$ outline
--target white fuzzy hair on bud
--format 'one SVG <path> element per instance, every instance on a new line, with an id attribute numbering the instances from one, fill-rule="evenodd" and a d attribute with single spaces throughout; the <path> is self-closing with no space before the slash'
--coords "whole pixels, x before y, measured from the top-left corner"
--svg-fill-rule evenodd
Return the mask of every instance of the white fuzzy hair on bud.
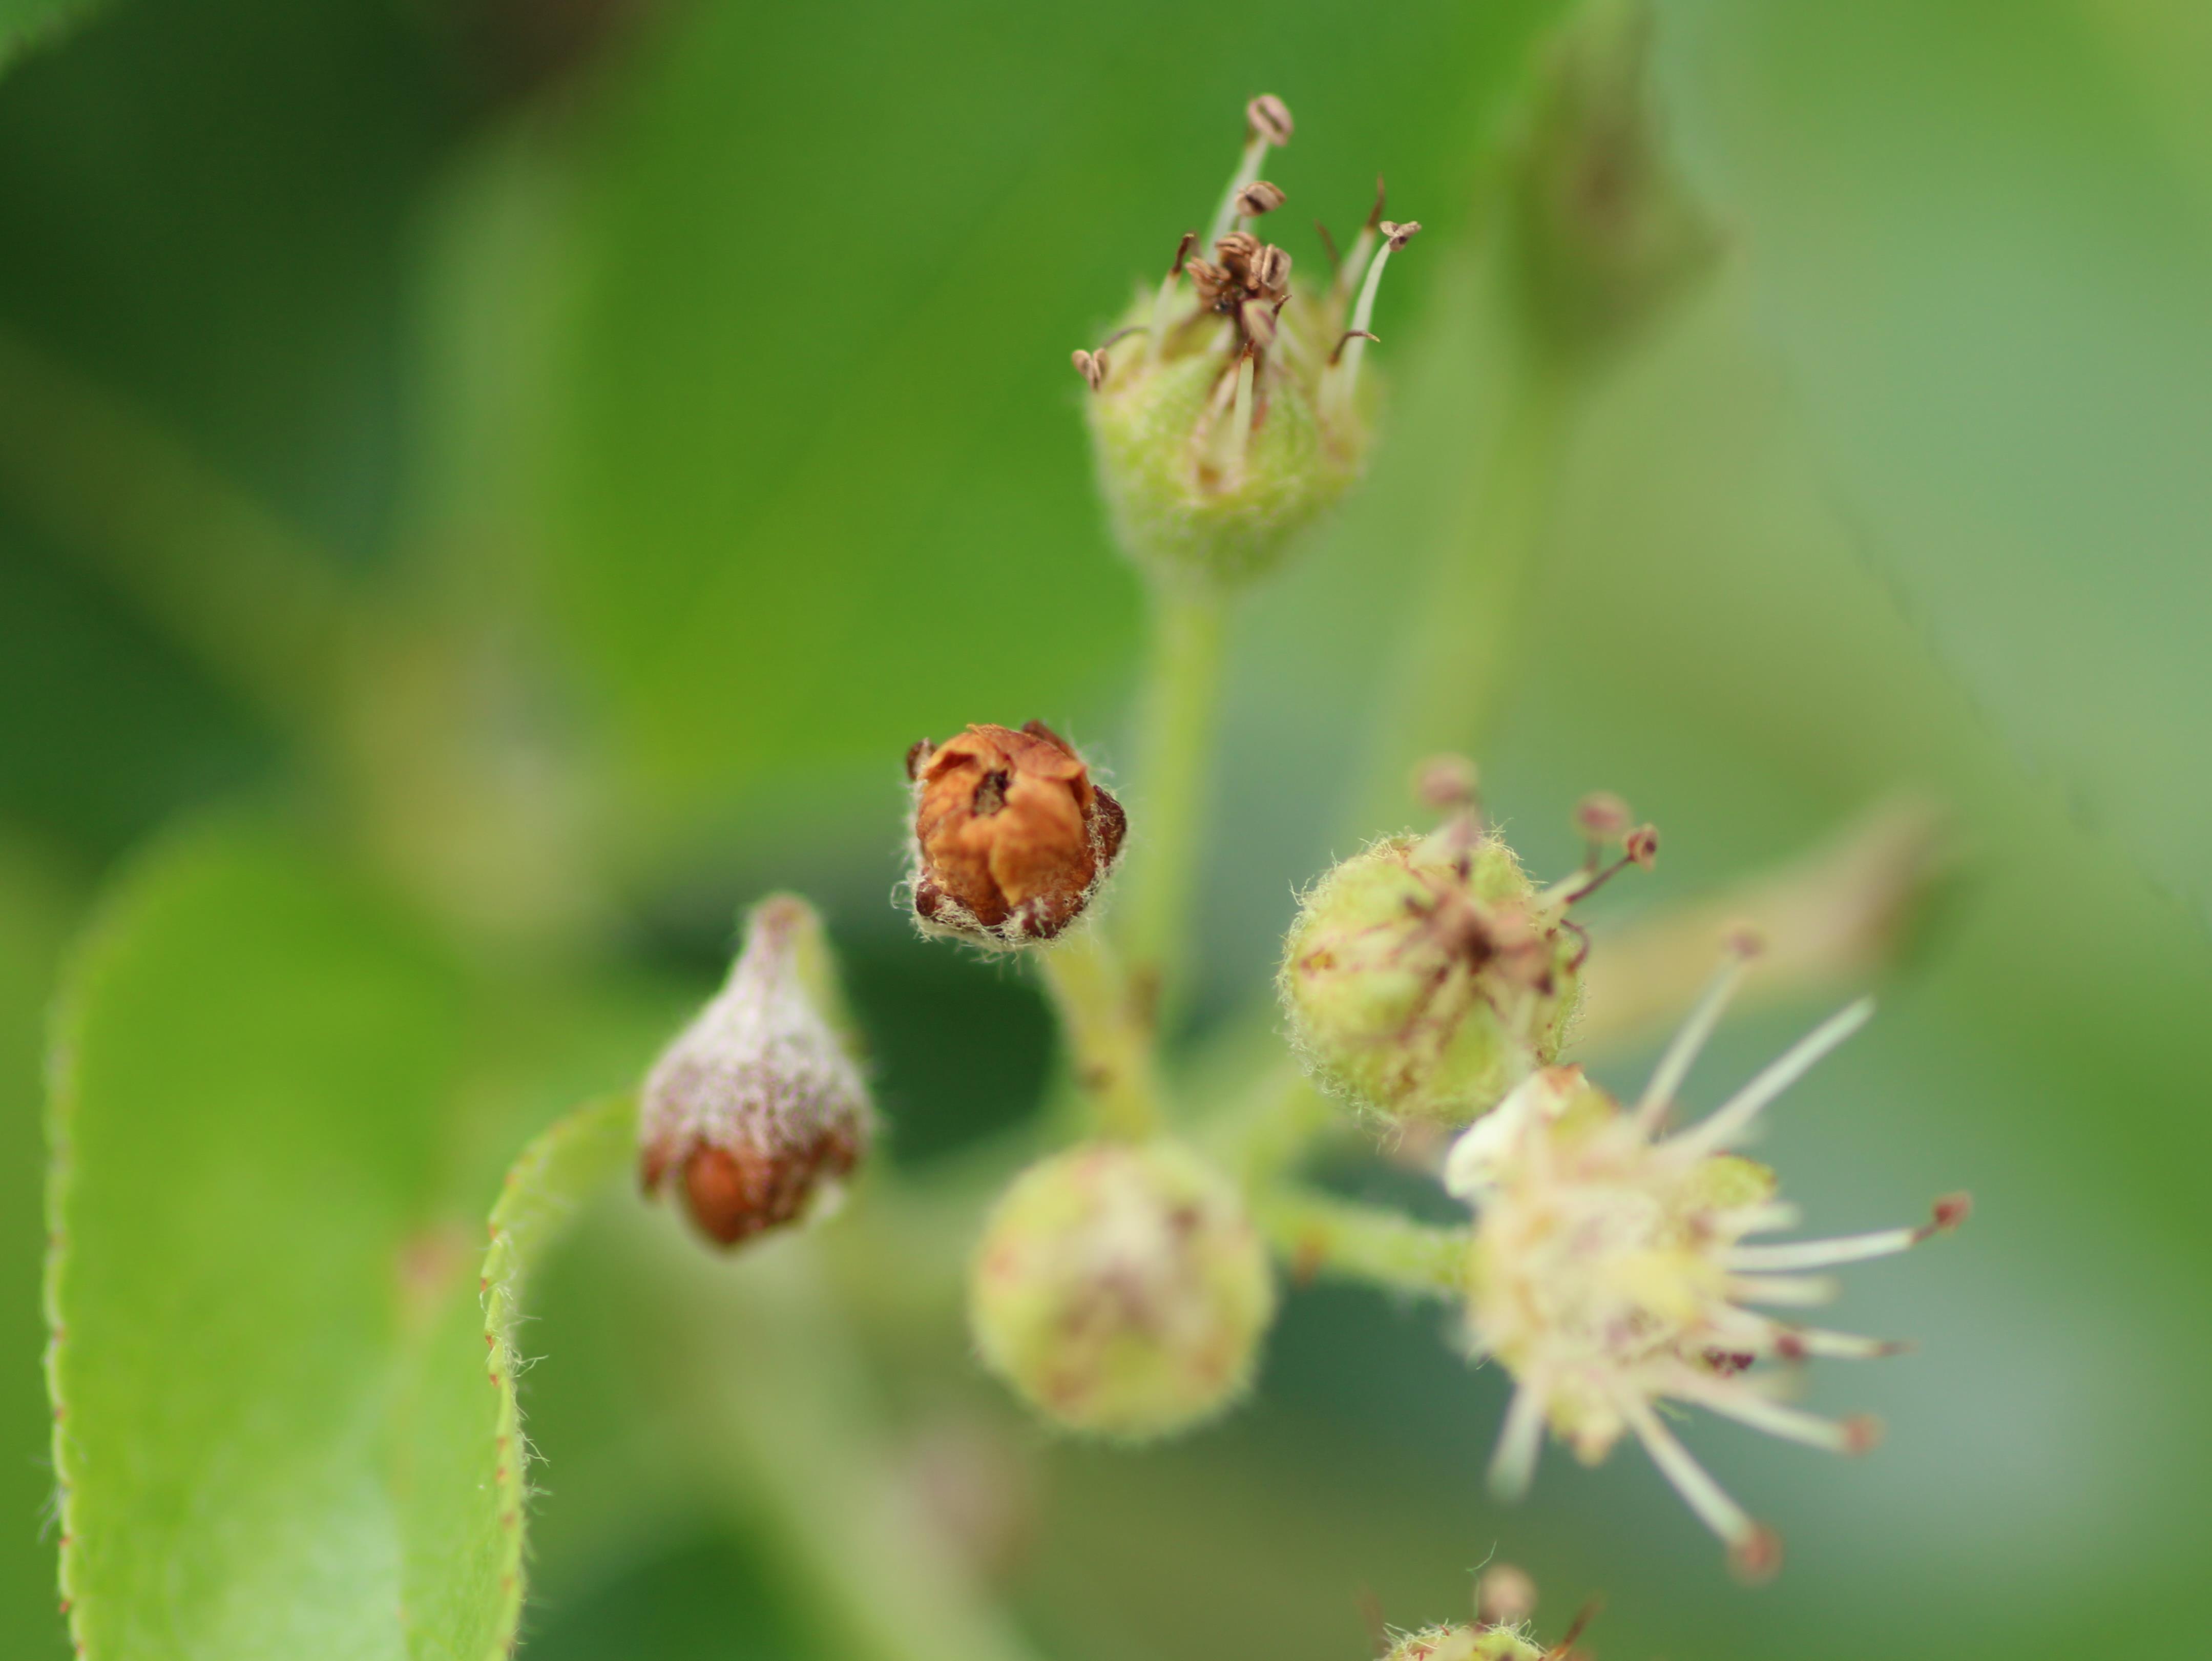
<path id="1" fill-rule="evenodd" d="M 1779 1566 L 1778 1537 L 1753 1519 L 1692 1457 L 1655 1410 L 1662 1400 L 1699 1405 L 1765 1433 L 1843 1454 L 1867 1451 L 1880 1438 L 1870 1418 L 1826 1419 L 1783 1403 L 1765 1361 L 1798 1362 L 1813 1354 L 1863 1359 L 1896 1353 L 1897 1344 L 1814 1329 L 1754 1311 L 1753 1305 L 1804 1305 L 1827 1300 L 1834 1284 L 1803 1272 L 1899 1252 L 1964 1221 L 1969 1205 L 1964 1195 L 1938 1201 L 1927 1224 L 1838 1238 L 1766 1245 L 1745 1244 L 1748 1237 L 1796 1225 L 1796 1209 L 1778 1201 L 1773 1172 L 1731 1152 L 1766 1105 L 1868 1019 L 1872 1004 L 1862 1000 L 1822 1024 L 1704 1121 L 1669 1135 L 1665 1125 L 1674 1095 L 1741 970 L 1734 958 L 1662 1060 L 1643 1100 L 1628 1110 L 1571 1067 L 1538 1072 L 1455 1141 L 1445 1163 L 1444 1184 L 1478 1214 L 1469 1280 L 1468 1334 L 1474 1352 L 1499 1360 L 1517 1384 L 1492 1466 L 1492 1488 L 1512 1498 L 1529 1485 L 1547 1425 L 1587 1463 L 1601 1459 L 1624 1433 L 1633 1433 L 1695 1513 L 1726 1542 L 1740 1573 L 1759 1579 Z"/>
<path id="2" fill-rule="evenodd" d="M 863 1075 L 828 1016 L 834 1000 L 826 944 L 818 918 L 804 900 L 781 894 L 761 902 L 749 919 L 744 945 L 723 989 L 663 1052 L 647 1077 L 641 1099 L 641 1175 L 648 1194 L 672 1177 L 695 1222 L 714 1241 L 730 1247 L 769 1229 L 799 1220 L 836 1193 L 867 1146 L 873 1116 Z"/>

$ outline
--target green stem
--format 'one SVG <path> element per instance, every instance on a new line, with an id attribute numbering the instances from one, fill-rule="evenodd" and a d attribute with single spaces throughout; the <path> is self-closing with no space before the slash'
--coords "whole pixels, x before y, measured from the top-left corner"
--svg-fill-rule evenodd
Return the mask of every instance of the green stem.
<path id="1" fill-rule="evenodd" d="M 1249 1199 L 1255 1216 L 1264 1234 L 1300 1278 L 1326 1272 L 1425 1297 L 1455 1298 L 1464 1292 L 1469 1238 L 1466 1228 L 1445 1228 L 1418 1223 L 1394 1211 L 1368 1207 L 1294 1186 L 1259 1191 Z"/>
<path id="2" fill-rule="evenodd" d="M 1158 1134 L 1162 1125 L 1161 1091 L 1153 1055 L 1152 1023 L 1097 928 L 1089 926 L 1071 932 L 1037 954 L 1070 1051 L 1076 1079 L 1092 1104 L 1099 1129 L 1108 1135 L 1139 1141 Z"/>
<path id="3" fill-rule="evenodd" d="M 1574 399 L 1574 380 L 1565 371 L 1533 355 L 1521 362 L 1510 378 L 1494 441 L 1439 539 L 1437 557 L 1371 744 L 1372 765 L 1358 805 L 1357 835 L 1403 824 L 1413 770 L 1432 754 L 1475 752 L 1504 702 L 1500 694 L 1520 660 L 1528 626 L 1523 614 L 1527 576 L 1551 523 Z"/>
<path id="4" fill-rule="evenodd" d="M 1169 1010 L 1183 977 L 1192 934 L 1190 907 L 1209 792 L 1209 764 L 1216 727 L 1228 604 L 1219 589 L 1158 582 L 1153 588 L 1152 650 L 1141 707 L 1138 754 L 1142 787 L 1134 804 L 1129 862 L 1118 921 L 1140 1005 L 1156 1013 Z"/>

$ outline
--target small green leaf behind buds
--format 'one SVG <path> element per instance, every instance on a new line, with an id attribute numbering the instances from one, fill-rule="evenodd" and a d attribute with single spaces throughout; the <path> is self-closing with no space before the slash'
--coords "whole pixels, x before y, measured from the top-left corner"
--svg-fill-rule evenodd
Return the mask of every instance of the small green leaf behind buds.
<path id="1" fill-rule="evenodd" d="M 1487 1110 L 1532 1071 L 1555 1060 L 1579 995 L 1585 940 L 1567 910 L 1633 857 L 1626 854 L 1610 867 L 1593 863 L 1552 889 L 1539 889 L 1502 838 L 1477 828 L 1473 770 L 1444 757 L 1423 765 L 1420 787 L 1434 805 L 1460 808 L 1436 833 L 1384 839 L 1332 869 L 1306 895 L 1289 934 L 1278 983 L 1294 1043 L 1318 1082 L 1349 1104 L 1394 1120 L 1464 1123 Z"/>
<path id="2" fill-rule="evenodd" d="M 1289 143 L 1294 124 L 1281 100 L 1267 94 L 1246 106 L 1246 147 L 1207 235 L 1186 234 L 1158 290 L 1138 296 L 1102 348 L 1074 356 L 1091 396 L 1085 402 L 1103 490 L 1121 545 L 1148 569 L 1180 581 L 1239 583 L 1274 567 L 1293 536 L 1333 503 L 1359 473 L 1368 446 L 1372 399 L 1360 383 L 1360 347 L 1374 338 L 1370 326 L 1382 267 L 1419 224 L 1380 226 L 1381 203 L 1334 280 L 1292 289 L 1290 255 L 1245 227 L 1283 205 L 1286 192 L 1258 173 L 1269 148 Z"/>
<path id="3" fill-rule="evenodd" d="M 907 767 L 914 789 L 913 869 L 908 884 L 915 917 L 926 930 L 1005 949 L 1054 937 L 1086 909 L 1119 856 L 1127 820 L 1116 799 L 1092 782 L 1085 763 L 1071 745 L 1039 721 L 1018 729 L 975 724 L 941 746 L 922 739 L 908 751 Z"/>
<path id="4" fill-rule="evenodd" d="M 1231 1183 L 1191 1150 L 1179 1144 L 1103 1141 L 1082 1145 L 1035 1165 L 1016 1179 L 993 1211 L 972 1265 L 969 1304 L 972 1332 L 983 1362 L 1046 1418 L 1066 1428 L 1121 1439 L 1148 1439 L 1184 1429 L 1225 1410 L 1246 1388 L 1276 1301 L 1265 1248 Z"/>
<path id="5" fill-rule="evenodd" d="M 715 1244 L 733 1247 L 766 1231 L 800 1220 L 836 1192 L 867 1149 L 873 1113 L 863 1075 L 832 1021 L 838 1009 L 826 942 L 818 917 L 803 899 L 780 894 L 761 902 L 748 920 L 744 945 L 724 988 L 656 1061 L 641 1090 L 640 1129 L 641 1185 L 651 1195 L 672 1177 L 692 1220 Z"/>
<path id="6" fill-rule="evenodd" d="M 1653 22 L 1649 0 L 1584 0 L 1553 37 L 1537 70 L 1522 130 L 1507 158 L 1511 272 L 1516 301 L 1531 334 L 1560 359 L 1578 363 L 1601 360 L 1642 334 L 1712 268 L 1723 244 L 1668 156 L 1648 75 Z"/>

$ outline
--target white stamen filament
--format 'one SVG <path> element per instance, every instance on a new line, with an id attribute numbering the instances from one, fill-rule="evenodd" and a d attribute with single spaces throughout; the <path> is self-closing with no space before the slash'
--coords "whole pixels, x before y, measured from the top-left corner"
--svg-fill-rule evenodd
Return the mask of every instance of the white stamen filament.
<path id="1" fill-rule="evenodd" d="M 1351 331 L 1334 362 L 1325 370 L 1322 401 L 1326 417 L 1340 420 L 1348 411 L 1367 341 L 1364 332 L 1370 331 L 1381 277 L 1392 249 L 1387 240 L 1376 251 L 1368 265 L 1355 310 L 1347 328 Z"/>
<path id="2" fill-rule="evenodd" d="M 1238 222 L 1236 204 L 1245 188 L 1257 179 L 1264 158 L 1270 147 L 1267 138 L 1255 131 L 1249 137 L 1237 167 L 1202 246 L 1210 249 Z"/>
<path id="3" fill-rule="evenodd" d="M 1488 1482 L 1492 1493 L 1501 1500 L 1518 1500 L 1530 1487 L 1540 1452 L 1545 1419 L 1543 1394 L 1529 1382 L 1522 1383 L 1512 1397 L 1489 1469 Z"/>
<path id="4" fill-rule="evenodd" d="M 1805 1355 L 1837 1359 L 1869 1360 L 1886 1358 L 1903 1352 L 1911 1346 L 1903 1342 L 1814 1328 L 1776 1325 L 1774 1348 L 1793 1348 Z"/>
<path id="5" fill-rule="evenodd" d="M 1847 1453 L 1861 1446 L 1865 1430 L 1775 1402 L 1735 1381 L 1701 1376 L 1686 1372 L 1670 1384 L 1668 1392 L 1764 1433 L 1835 1453 Z"/>
<path id="6" fill-rule="evenodd" d="M 1759 1112 L 1871 1018 L 1873 1001 L 1863 997 L 1829 1019 L 1766 1068 L 1732 1098 L 1699 1123 L 1668 1140 L 1662 1146 L 1680 1154 L 1699 1155 L 1719 1151 L 1740 1137 Z"/>
<path id="7" fill-rule="evenodd" d="M 1223 471 L 1227 486 L 1232 489 L 1242 483 L 1253 424 L 1255 355 L 1248 350 L 1243 356 L 1237 369 L 1226 464 Z"/>
<path id="8" fill-rule="evenodd" d="M 1673 1101 L 1740 983 L 1747 960 L 1742 953 L 1732 952 L 1724 965 L 1716 973 L 1697 1006 L 1674 1037 L 1653 1074 L 1633 1116 L 1633 1125 L 1642 1134 L 1651 1134 Z"/>
<path id="9" fill-rule="evenodd" d="M 1731 1270 L 1757 1272 L 1814 1269 L 1863 1261 L 1903 1252 L 1926 1238 L 1925 1231 L 1918 1228 L 1899 1228 L 1849 1237 L 1762 1246 L 1738 1246 L 1725 1255 L 1723 1265 Z"/>
<path id="10" fill-rule="evenodd" d="M 1719 1537 L 1732 1545 L 1740 1545 L 1753 1537 L 1758 1525 L 1660 1421 L 1640 1396 L 1624 1391 L 1616 1399 L 1616 1405 L 1654 1462 L 1695 1513 Z"/>
<path id="11" fill-rule="evenodd" d="M 1823 1276 L 1758 1276 L 1737 1275 L 1729 1279 L 1725 1289 L 1731 1301 L 1765 1304 L 1780 1306 L 1813 1306 L 1833 1301 L 1838 1289 L 1835 1280 Z"/>
<path id="12" fill-rule="evenodd" d="M 1796 1227 L 1803 1216 L 1800 1208 L 1788 1202 L 1769 1202 L 1736 1208 L 1719 1214 L 1719 1220 L 1723 1226 L 1738 1237 Z"/>

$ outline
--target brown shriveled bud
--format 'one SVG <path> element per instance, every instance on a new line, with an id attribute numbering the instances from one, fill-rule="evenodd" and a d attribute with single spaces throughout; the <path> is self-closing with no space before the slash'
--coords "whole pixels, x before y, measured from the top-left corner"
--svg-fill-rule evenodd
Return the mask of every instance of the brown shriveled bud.
<path id="1" fill-rule="evenodd" d="M 1261 179 L 1245 186 L 1237 194 L 1235 204 L 1237 212 L 1243 216 L 1256 218 L 1282 206 L 1287 195 L 1279 187 Z"/>
<path id="2" fill-rule="evenodd" d="M 1282 100 L 1273 94 L 1262 94 L 1249 100 L 1245 110 L 1249 132 L 1251 136 L 1265 139 L 1271 146 L 1282 147 L 1290 142 L 1295 130 L 1291 113 Z"/>
<path id="3" fill-rule="evenodd" d="M 1115 797 L 1091 782 L 1085 764 L 1072 746 L 1038 721 L 1016 731 L 995 725 L 974 725 L 942 746 L 921 745 L 908 754 L 908 772 L 915 783 L 915 859 L 910 894 L 915 916 L 925 929 L 1008 948 L 1055 936 L 1086 908 L 1121 851 L 1127 818 Z"/>
<path id="4" fill-rule="evenodd" d="M 872 1113 L 862 1074 L 830 1019 L 835 995 L 821 924 L 806 902 L 784 894 L 762 902 L 749 919 L 744 946 L 723 989 L 660 1056 L 640 1095 L 641 1179 L 646 1193 L 656 1194 L 672 1176 L 694 1222 L 711 1239 L 726 1248 L 801 1219 L 837 1189 L 864 1153 L 871 1136 Z"/>
<path id="5" fill-rule="evenodd" d="M 1262 248 L 1254 264 L 1253 272 L 1263 292 L 1278 300 L 1287 296 L 1289 277 L 1292 262 L 1288 252 L 1278 246 L 1270 245 Z"/>
<path id="6" fill-rule="evenodd" d="M 1395 252 L 1401 250 L 1423 229 L 1420 222 L 1395 222 L 1385 220 L 1379 222 L 1378 228 L 1389 250 Z"/>
<path id="7" fill-rule="evenodd" d="M 1103 385 L 1107 370 L 1107 363 L 1103 353 L 1095 354 L 1086 350 L 1077 349 L 1070 355 L 1073 365 L 1091 392 L 1097 392 Z"/>
<path id="8" fill-rule="evenodd" d="M 1519 1628 L 1530 1619 L 1537 1606 L 1537 1589 L 1528 1573 L 1510 1563 L 1497 1563 L 1484 1570 L 1476 1585 L 1477 1621 L 1485 1627 Z"/>

